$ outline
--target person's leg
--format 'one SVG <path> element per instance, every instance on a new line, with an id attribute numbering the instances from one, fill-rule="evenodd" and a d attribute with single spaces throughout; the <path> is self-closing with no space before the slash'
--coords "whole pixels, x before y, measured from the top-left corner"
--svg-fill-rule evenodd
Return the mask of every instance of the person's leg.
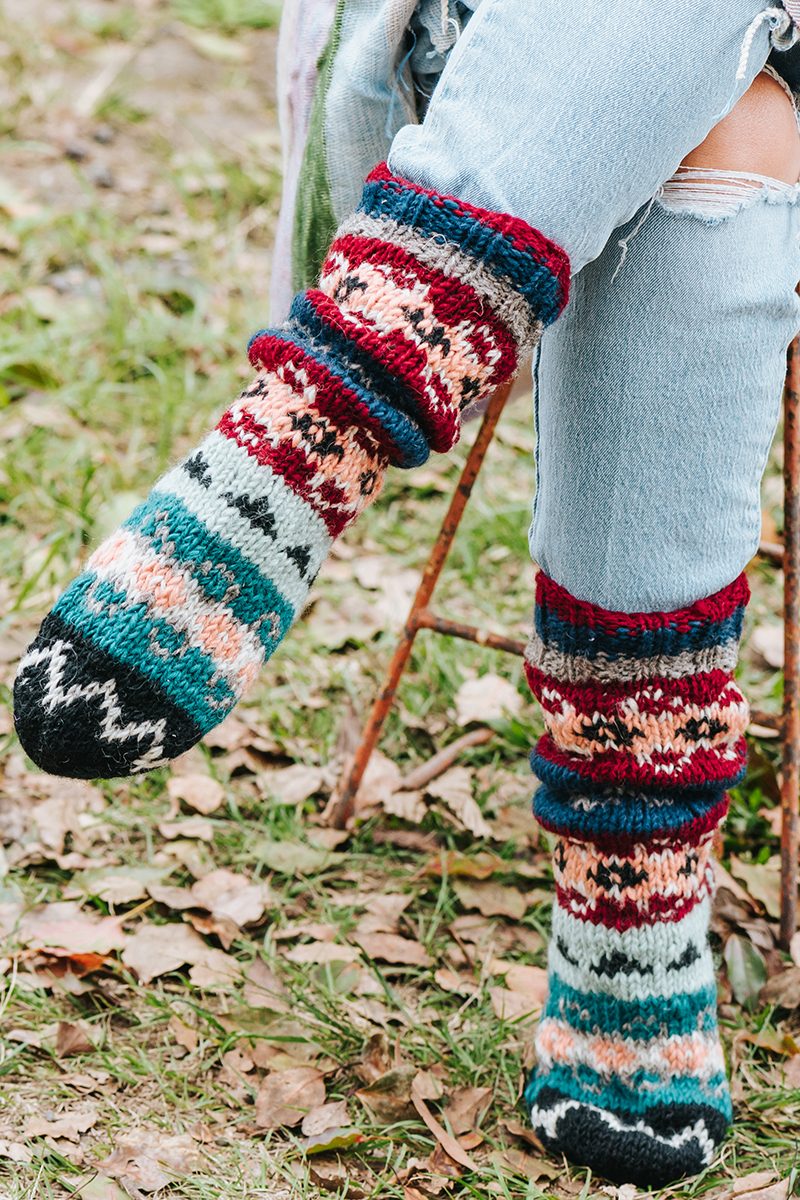
<path id="1" fill-rule="evenodd" d="M 714 973 L 707 935 L 713 882 L 712 841 L 727 808 L 726 790 L 744 773 L 747 706 L 732 677 L 748 590 L 743 570 L 757 547 L 760 522 L 759 485 L 779 411 L 787 345 L 800 323 L 795 285 L 800 275 L 800 142 L 791 103 L 778 84 L 764 76 L 665 187 L 636 234 L 636 217 L 575 280 L 572 299 L 561 322 L 544 337 L 538 376 L 539 484 L 531 533 L 531 553 L 540 566 L 535 621 L 526 661 L 529 683 L 543 705 L 546 731 L 531 759 L 541 783 L 533 802 L 538 821 L 554 835 L 555 902 L 550 957 L 550 995 L 536 1038 L 538 1064 L 525 1091 L 534 1127 L 548 1147 L 619 1182 L 659 1186 L 708 1164 L 732 1114 L 716 1020 Z M 629 237 L 624 263 L 619 243 Z"/>
<path id="2" fill-rule="evenodd" d="M 562 4 L 548 0 L 483 0 L 445 70 L 421 127 L 400 131 L 387 167 L 370 175 L 358 211 L 337 233 L 317 287 L 296 299 L 288 325 L 255 337 L 249 355 L 259 374 L 204 444 L 161 482 L 117 534 L 102 546 L 56 605 L 21 664 L 15 688 L 16 726 L 24 747 L 39 764 L 54 773 L 92 777 L 145 770 L 187 749 L 228 713 L 293 621 L 330 543 L 378 492 L 387 463 L 409 467 L 456 442 L 462 408 L 507 378 L 565 302 L 571 254 L 574 269 L 599 250 L 611 229 L 638 207 L 727 108 L 770 51 L 770 28 L 783 17 L 763 0 L 678 0 L 663 6 L 617 0 L 578 5 L 566 25 Z M 582 45 L 593 60 L 576 72 L 575 48 Z"/>

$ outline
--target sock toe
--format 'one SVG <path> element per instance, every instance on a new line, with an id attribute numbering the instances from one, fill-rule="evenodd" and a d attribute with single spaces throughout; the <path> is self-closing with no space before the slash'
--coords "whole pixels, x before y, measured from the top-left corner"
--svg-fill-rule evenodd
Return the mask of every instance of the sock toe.
<path id="1" fill-rule="evenodd" d="M 530 1112 L 533 1129 L 551 1152 L 564 1155 L 575 1165 L 586 1166 L 615 1184 L 633 1184 L 646 1187 L 663 1187 L 685 1176 L 698 1173 L 712 1161 L 717 1146 L 723 1140 L 728 1124 L 726 1116 L 716 1108 L 702 1104 L 670 1104 L 653 1106 L 644 1117 L 617 1114 L 564 1095 L 555 1089 L 542 1088 Z"/>
<path id="2" fill-rule="evenodd" d="M 15 725 L 22 747 L 38 767 L 51 774 L 75 778 L 112 778 L 146 771 L 186 751 L 203 735 L 192 719 L 142 673 L 105 652 L 54 614 L 50 614 L 21 662 L 14 688 Z"/>

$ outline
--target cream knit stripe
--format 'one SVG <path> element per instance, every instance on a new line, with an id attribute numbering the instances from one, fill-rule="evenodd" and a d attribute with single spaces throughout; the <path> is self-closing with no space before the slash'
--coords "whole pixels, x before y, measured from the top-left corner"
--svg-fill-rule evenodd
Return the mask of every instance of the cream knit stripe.
<path id="1" fill-rule="evenodd" d="M 679 992 L 693 993 L 714 983 L 713 961 L 707 939 L 711 901 L 706 898 L 695 906 L 683 920 L 627 929 L 621 932 L 584 921 L 555 906 L 549 956 L 550 967 L 565 983 L 579 991 L 600 993 L 624 1000 L 645 1000 L 650 997 L 669 996 Z"/>
<path id="2" fill-rule="evenodd" d="M 159 489 L 176 496 L 214 533 L 224 538 L 262 572 L 272 571 L 273 582 L 287 602 L 296 609 L 305 601 L 309 584 L 326 558 L 333 540 L 321 519 L 304 499 L 293 491 L 282 477 L 259 463 L 232 440 L 214 431 L 200 444 L 199 453 L 208 464 L 210 483 L 206 488 L 181 465 L 172 469 L 158 485 Z M 235 505 L 236 498 L 243 495 L 263 497 L 281 518 L 274 523 L 273 536 L 265 537 Z M 296 562 L 286 552 L 299 545 L 309 548 L 309 564 L 302 574 Z"/>

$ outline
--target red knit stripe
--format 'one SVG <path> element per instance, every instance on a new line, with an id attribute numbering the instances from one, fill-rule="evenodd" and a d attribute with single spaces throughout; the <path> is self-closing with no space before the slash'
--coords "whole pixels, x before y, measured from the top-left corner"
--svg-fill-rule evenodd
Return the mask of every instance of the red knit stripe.
<path id="1" fill-rule="evenodd" d="M 346 256 L 350 267 L 360 266 L 365 261 L 371 265 L 384 261 L 391 262 L 393 276 L 397 273 L 399 283 L 418 281 L 424 284 L 438 320 L 445 326 L 454 327 L 468 325 L 471 339 L 476 334 L 478 325 L 488 327 L 502 350 L 502 358 L 494 368 L 497 383 L 515 372 L 517 359 L 516 344 L 500 313 L 493 312 L 469 284 L 425 265 L 403 248 L 375 238 L 350 234 L 335 240 L 323 269 L 323 277 L 337 269 L 329 256 L 338 251 Z"/>
<path id="2" fill-rule="evenodd" d="M 744 573 L 720 591 L 687 607 L 666 613 L 623 613 L 604 609 L 590 603 L 575 599 L 569 592 L 540 571 L 536 583 L 536 603 L 558 616 L 562 621 L 615 633 L 625 629 L 634 633 L 667 628 L 686 633 L 700 623 L 706 624 L 723 620 L 728 617 L 740 606 L 747 604 L 751 592 Z"/>
<path id="3" fill-rule="evenodd" d="M 346 503 L 346 495 L 330 481 L 324 490 L 310 486 L 312 480 L 317 476 L 319 468 L 309 463 L 303 450 L 291 443 L 281 442 L 276 447 L 264 438 L 265 429 L 248 414 L 242 414 L 235 418 L 228 410 L 222 417 L 217 427 L 218 431 L 241 447 L 262 466 L 267 466 L 278 475 L 317 512 L 325 524 L 332 537 L 338 536 L 352 519 L 352 513 L 319 505 L 320 499 L 328 500 L 333 505 Z"/>
<path id="4" fill-rule="evenodd" d="M 415 395 L 420 398 L 424 411 L 415 414 L 425 431 L 432 449 L 444 453 L 452 447 L 460 431 L 459 411 L 457 403 L 447 390 L 440 376 L 431 370 L 427 353 L 413 344 L 399 328 L 383 334 L 360 326 L 355 319 L 347 317 L 336 303 L 317 290 L 309 290 L 305 297 L 322 319 L 346 335 L 349 341 L 381 363 Z M 430 391 L 435 393 L 438 410 L 432 405 Z"/>
<path id="5" fill-rule="evenodd" d="M 610 714 L 615 705 L 634 699 L 640 712 L 647 714 L 673 713 L 681 710 L 672 702 L 679 698 L 685 706 L 693 705 L 704 706 L 720 703 L 721 693 L 732 681 L 731 674 L 719 669 L 678 678 L 654 677 L 603 684 L 589 682 L 580 685 L 565 683 L 526 663 L 525 672 L 530 688 L 545 711 L 559 712 L 563 701 L 573 705 L 578 712 L 590 714 L 596 712 Z M 661 689 L 661 698 L 655 698 L 651 693 Z M 553 690 L 557 695 L 550 697 L 546 693 Z"/>
<path id="6" fill-rule="evenodd" d="M 253 366 L 273 370 L 290 364 L 298 371 L 302 370 L 316 390 L 310 403 L 318 412 L 352 434 L 360 448 L 368 454 L 374 453 L 376 449 L 388 459 L 396 454 L 397 448 L 381 421 L 375 418 L 357 394 L 345 384 L 340 376 L 331 372 L 315 358 L 293 343 L 278 336 L 263 334 L 256 338 L 250 347 L 249 356 Z"/>
<path id="7" fill-rule="evenodd" d="M 725 747 L 733 757 L 723 758 L 719 751 L 698 747 L 692 754 L 689 763 L 683 761 L 684 756 L 679 753 L 653 753 L 650 762 L 639 762 L 629 754 L 614 750 L 597 752 L 588 757 L 565 752 L 558 748 L 548 733 L 538 741 L 536 751 L 542 758 L 590 783 L 662 789 L 703 785 L 725 784 L 740 772 L 746 762 L 746 744 L 743 737 L 734 747 Z M 671 774 L 655 768 L 675 767 Z"/>
<path id="8" fill-rule="evenodd" d="M 376 166 L 367 177 L 366 182 L 380 182 L 399 183 L 406 190 L 429 197 L 435 204 L 454 206 L 457 213 L 481 222 L 509 239 L 515 248 L 534 257 L 536 261 L 546 264 L 558 281 L 566 305 L 570 278 L 570 267 L 569 258 L 563 250 L 522 219 L 506 214 L 480 208 L 449 194 L 432 191 L 394 174 L 385 162 Z"/>
<path id="9" fill-rule="evenodd" d="M 622 932 L 627 929 L 660 923 L 678 922 L 688 915 L 696 905 L 710 893 L 705 881 L 698 890 L 687 897 L 679 897 L 677 904 L 675 898 L 656 894 L 651 899 L 646 909 L 641 909 L 632 899 L 621 903 L 605 898 L 590 903 L 578 892 L 572 889 L 563 889 L 556 885 L 556 898 L 561 908 L 582 920 Z"/>

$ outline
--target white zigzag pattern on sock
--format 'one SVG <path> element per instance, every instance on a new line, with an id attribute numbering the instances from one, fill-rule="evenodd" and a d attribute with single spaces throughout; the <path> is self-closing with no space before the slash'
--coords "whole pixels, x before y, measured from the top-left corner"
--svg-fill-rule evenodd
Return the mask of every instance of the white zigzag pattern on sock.
<path id="1" fill-rule="evenodd" d="M 149 749 L 132 764 L 139 770 L 148 771 L 169 761 L 163 757 L 166 722 L 164 718 L 154 722 L 119 724 L 122 712 L 115 680 L 109 679 L 104 682 L 94 681 L 87 685 L 74 684 L 65 689 L 63 685 L 64 670 L 67 660 L 66 651 L 73 649 L 72 644 L 59 639 L 48 647 L 30 651 L 24 656 L 19 665 L 18 678 L 29 668 L 49 661 L 47 689 L 41 703 L 51 712 L 58 707 L 72 704 L 78 700 L 102 697 L 105 714 L 100 725 L 102 738 L 109 742 L 152 736 L 153 742 Z"/>
<path id="2" fill-rule="evenodd" d="M 703 1164 L 708 1165 L 712 1160 L 717 1146 L 710 1136 L 702 1119 L 698 1119 L 694 1124 L 667 1137 L 657 1132 L 643 1120 L 632 1122 L 625 1122 L 607 1110 L 591 1104 L 572 1099 L 562 1101 L 553 1108 L 541 1109 L 535 1106 L 530 1109 L 531 1120 L 534 1130 L 542 1129 L 550 1138 L 557 1138 L 557 1123 L 572 1109 L 590 1110 L 599 1116 L 611 1131 L 621 1133 L 642 1133 L 664 1147 L 678 1149 L 692 1140 L 697 1140 L 703 1156 Z"/>

